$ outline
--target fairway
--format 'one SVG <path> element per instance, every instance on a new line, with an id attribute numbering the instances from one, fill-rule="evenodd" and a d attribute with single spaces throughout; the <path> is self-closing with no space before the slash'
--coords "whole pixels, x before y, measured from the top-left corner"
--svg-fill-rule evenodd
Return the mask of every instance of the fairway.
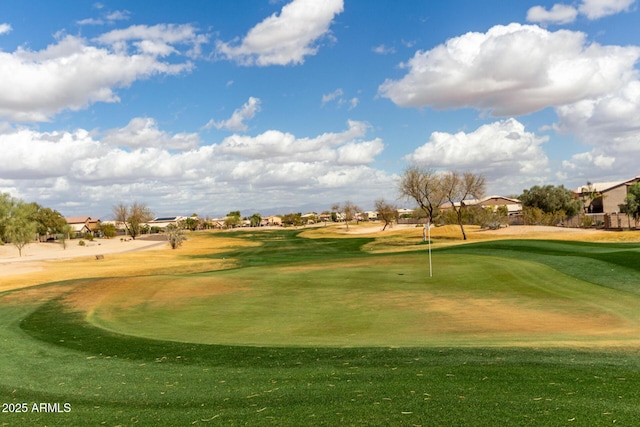
<path id="1" fill-rule="evenodd" d="M 84 425 L 88 424 L 155 425 L 205 424 L 218 421 L 226 425 L 314 425 L 320 416 L 326 425 L 448 425 L 452 413 L 462 426 L 480 420 L 487 425 L 498 419 L 517 424 L 547 425 L 576 418 L 583 426 L 640 421 L 640 409 L 627 403 L 638 397 L 640 326 L 640 245 L 632 243 L 591 243 L 555 240 L 492 240 L 459 245 L 435 238 L 433 256 L 434 275 L 430 278 L 426 246 L 412 237 L 385 240 L 370 236 L 349 236 L 293 231 L 194 234 L 191 249 L 160 254 L 157 267 L 151 259 L 138 269 L 126 263 L 128 274 L 114 274 L 116 266 L 104 264 L 102 276 L 88 277 L 81 267 L 77 277 L 0 294 L 0 329 L 2 372 L 0 395 L 4 402 L 69 401 L 75 410 L 70 414 L 3 414 L 1 421 L 13 425 Z"/>

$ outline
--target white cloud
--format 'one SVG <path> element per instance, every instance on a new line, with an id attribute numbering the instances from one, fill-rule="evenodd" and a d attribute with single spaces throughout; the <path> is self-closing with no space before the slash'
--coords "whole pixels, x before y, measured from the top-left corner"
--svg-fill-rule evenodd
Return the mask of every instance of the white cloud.
<path id="1" fill-rule="evenodd" d="M 12 26 L 6 23 L 1 23 L 0 26 L 0 35 L 7 34 L 11 32 L 12 30 Z"/>
<path id="2" fill-rule="evenodd" d="M 2 175 L 4 179 L 24 180 L 34 180 L 40 178 L 56 178 L 61 177 L 68 173 L 74 163 L 89 157 L 102 155 L 106 152 L 98 141 L 94 140 L 86 130 L 79 130 L 71 133 L 67 132 L 58 132 L 42 133 L 23 128 L 0 134 L 0 149 L 2 153 Z"/>
<path id="3" fill-rule="evenodd" d="M 420 164 L 435 168 L 466 170 L 471 170 L 485 174 L 489 180 L 495 182 L 503 180 L 503 188 L 508 188 L 513 185 L 507 181 L 519 179 L 522 183 L 533 176 L 543 176 L 547 171 L 548 159 L 541 146 L 549 139 L 526 131 L 523 124 L 513 118 L 481 126 L 471 133 L 460 132 L 453 134 L 442 132 L 432 132 L 429 141 L 404 158 L 410 163 Z M 519 191 L 518 186 L 512 191 Z"/>
<path id="4" fill-rule="evenodd" d="M 256 65 L 260 66 L 298 64 L 303 63 L 306 56 L 317 54 L 317 42 L 331 33 L 329 28 L 335 16 L 343 11 L 343 0 L 295 0 L 283 7 L 279 15 L 273 14 L 251 29 L 239 44 L 220 41 L 216 42 L 217 52 L 222 56 L 243 65 Z"/>
<path id="5" fill-rule="evenodd" d="M 577 135 L 581 141 L 589 145 L 610 147 L 614 146 L 620 149 L 638 146 L 638 133 L 640 129 L 640 81 L 635 80 L 616 91 L 598 98 L 585 100 L 569 105 L 558 107 L 556 111 L 560 120 L 555 128 L 558 132 Z"/>
<path id="6" fill-rule="evenodd" d="M 348 110 L 351 110 L 357 107 L 359 103 L 359 97 L 353 97 L 350 99 L 344 99 L 344 92 L 340 87 L 334 91 L 330 93 L 322 95 L 321 104 L 323 106 L 328 103 L 334 101 L 339 109 L 344 105 L 348 105 Z"/>
<path id="7" fill-rule="evenodd" d="M 334 91 L 328 94 L 323 94 L 322 99 L 322 105 L 326 104 L 328 102 L 332 101 L 336 99 L 340 99 L 343 95 L 343 91 L 340 87 Z"/>
<path id="8" fill-rule="evenodd" d="M 224 139 L 217 149 L 224 154 L 238 156 L 251 159 L 276 159 L 280 162 L 287 161 L 315 162 L 334 161 L 338 159 L 338 153 L 334 148 L 360 140 L 366 133 L 369 126 L 362 122 L 348 121 L 349 129 L 339 133 L 325 133 L 314 138 L 297 138 L 292 134 L 274 130 L 267 131 L 254 137 L 250 136 L 233 135 Z"/>
<path id="9" fill-rule="evenodd" d="M 381 195 L 393 197 L 395 177 L 369 166 L 385 147 L 380 139 L 363 140 L 369 128 L 364 122 L 349 121 L 347 129 L 339 132 L 329 132 L 311 137 L 297 137 L 289 133 L 272 130 L 253 136 L 233 135 L 216 144 L 195 147 L 195 139 L 181 146 L 181 136 L 157 129 L 155 120 L 148 118 L 135 118 L 124 128 L 107 131 L 103 136 L 80 129 L 76 131 L 43 133 L 26 129 L 5 129 L 0 135 L 0 150 L 3 154 L 3 171 L 0 189 L 29 200 L 43 201 L 67 215 L 90 212 L 96 215 L 109 214 L 111 206 L 119 201 L 146 201 L 156 212 L 175 213 L 199 211 L 207 214 L 252 206 L 264 209 L 281 206 L 298 206 L 302 203 L 315 203 L 319 209 L 343 199 L 346 187 L 355 201 L 364 200 L 370 203 Z M 181 151 L 171 150 L 177 144 Z"/>
<path id="10" fill-rule="evenodd" d="M 376 46 L 371 50 L 375 53 L 383 55 L 392 54 L 396 52 L 394 48 L 383 44 Z"/>
<path id="11" fill-rule="evenodd" d="M 581 14 L 585 15 L 588 19 L 593 20 L 625 11 L 629 11 L 636 1 L 637 0 L 582 0 L 582 2 L 578 8 Z"/>
<path id="12" fill-rule="evenodd" d="M 193 53 L 203 40 L 191 26 L 135 26 L 122 30 L 116 30 L 98 37 L 94 41 L 108 46 L 91 45 L 86 39 L 73 36 L 65 36 L 43 50 L 35 51 L 18 48 L 14 53 L 0 52 L 0 62 L 3 66 L 0 70 L 0 117 L 16 122 L 23 121 L 29 122 L 48 121 L 55 115 L 65 110 L 77 111 L 97 102 L 119 102 L 119 97 L 114 90 L 130 85 L 137 80 L 145 79 L 155 75 L 174 75 L 186 72 L 194 68 L 190 61 L 163 60 L 167 55 L 180 53 L 179 47 L 186 45 Z M 135 40 L 135 52 L 129 53 L 129 40 Z"/>
<path id="13" fill-rule="evenodd" d="M 188 56 L 197 57 L 201 52 L 201 45 L 208 41 L 208 36 L 198 33 L 197 29 L 191 25 L 160 24 L 152 26 L 140 25 L 135 25 L 122 29 L 113 30 L 93 39 L 102 44 L 111 45 L 118 52 L 127 52 L 129 47 L 129 41 L 135 47 L 138 53 L 161 57 L 180 52 L 176 46 L 187 45 L 190 49 L 185 52 Z"/>
<path id="14" fill-rule="evenodd" d="M 584 99 L 598 97 L 616 90 L 637 77 L 638 73 L 634 66 L 640 57 L 640 47 L 602 46 L 595 43 L 587 43 L 585 33 L 563 30 L 551 32 L 537 26 L 529 25 L 511 24 L 507 26 L 494 26 L 486 33 L 469 33 L 452 39 L 428 51 L 419 51 L 403 67 L 409 71 L 401 80 L 387 79 L 379 88 L 379 93 L 401 107 L 430 107 L 438 109 L 460 108 L 469 107 L 489 111 L 495 116 L 522 115 L 549 107 L 574 103 Z"/>
<path id="15" fill-rule="evenodd" d="M 337 161 L 339 164 L 354 165 L 361 165 L 373 163 L 376 156 L 382 153 L 384 146 L 381 139 L 374 139 L 376 140 L 361 142 L 351 142 L 341 147 L 337 150 L 338 156 Z"/>
<path id="16" fill-rule="evenodd" d="M 577 18 L 578 10 L 572 6 L 561 4 L 556 4 L 549 10 L 548 10 L 541 6 L 535 6 L 529 9 L 527 13 L 526 20 L 529 22 L 545 24 L 564 24 L 572 22 Z"/>
<path id="17" fill-rule="evenodd" d="M 555 127 L 558 133 L 575 135 L 580 142 L 593 148 L 589 151 L 577 154 L 564 163 L 564 167 L 574 171 L 574 175 L 593 181 L 600 180 L 614 180 L 621 176 L 635 176 L 639 174 L 637 161 L 640 157 L 640 81 L 635 80 L 616 91 L 601 97 L 581 101 L 577 103 L 556 108 L 559 120 Z"/>
<path id="18" fill-rule="evenodd" d="M 196 133 L 179 133 L 172 135 L 158 129 L 156 121 L 152 118 L 144 117 L 139 117 L 131 120 L 128 125 L 123 128 L 108 130 L 102 140 L 104 143 L 115 146 L 132 148 L 149 147 L 162 148 L 172 150 L 188 150 L 197 147 L 200 142 L 200 136 Z"/>
<path id="19" fill-rule="evenodd" d="M 130 18 L 131 13 L 129 11 L 125 10 L 120 10 L 118 11 L 114 11 L 110 13 L 108 13 L 105 17 L 106 20 L 111 22 L 116 21 L 129 20 Z"/>
<path id="20" fill-rule="evenodd" d="M 252 97 L 240 108 L 235 110 L 230 118 L 226 120 L 218 122 L 212 119 L 203 127 L 206 129 L 213 127 L 220 129 L 225 129 L 238 132 L 248 130 L 245 121 L 253 119 L 256 113 L 260 111 L 260 104 L 261 102 L 259 98 Z"/>
<path id="21" fill-rule="evenodd" d="M 567 169 L 574 170 L 581 170 L 583 171 L 587 169 L 593 170 L 593 168 L 608 170 L 612 168 L 615 162 L 615 158 L 594 150 L 595 151 L 579 153 L 572 156 L 570 161 L 563 161 L 563 166 Z"/>
<path id="22" fill-rule="evenodd" d="M 583 15 L 590 20 L 594 20 L 598 19 L 630 10 L 637 0 L 584 0 L 576 7 L 559 3 L 553 5 L 551 9 L 547 10 L 542 6 L 534 6 L 528 10 L 526 19 L 530 22 L 545 24 L 564 24 L 574 22 L 579 14 Z"/>
<path id="23" fill-rule="evenodd" d="M 98 25 L 113 24 L 119 21 L 125 21 L 130 19 L 131 13 L 125 9 L 120 11 L 115 11 L 108 13 L 104 14 L 103 18 L 88 18 L 80 20 L 76 22 L 79 25 Z"/>

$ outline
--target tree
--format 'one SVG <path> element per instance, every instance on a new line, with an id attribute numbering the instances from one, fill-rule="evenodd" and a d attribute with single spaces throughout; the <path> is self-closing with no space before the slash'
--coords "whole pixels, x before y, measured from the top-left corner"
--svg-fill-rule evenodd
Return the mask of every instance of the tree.
<path id="1" fill-rule="evenodd" d="M 116 221 L 124 224 L 127 232 L 134 240 L 140 233 L 144 224 L 152 220 L 153 219 L 153 215 L 151 211 L 146 205 L 146 204 L 135 202 L 131 206 L 127 206 L 120 202 L 119 204 L 113 207 L 113 214 Z"/>
<path id="2" fill-rule="evenodd" d="M 101 223 L 99 227 L 99 230 L 102 235 L 103 236 L 109 239 L 115 237 L 117 233 L 117 230 L 114 224 L 110 223 Z"/>
<path id="3" fill-rule="evenodd" d="M 183 242 L 186 238 L 182 229 L 174 224 L 171 224 L 166 227 L 166 235 L 170 245 L 173 250 L 181 246 Z"/>
<path id="4" fill-rule="evenodd" d="M 625 199 L 625 203 L 619 206 L 621 212 L 627 215 L 629 224 L 629 228 L 631 228 L 630 219 L 632 216 L 637 226 L 638 219 L 640 221 L 640 182 L 637 182 L 629 186 Z"/>
<path id="5" fill-rule="evenodd" d="M 423 168 L 416 166 L 411 166 L 404 171 L 399 184 L 399 191 L 401 196 L 415 201 L 422 210 L 427 214 L 430 223 L 434 223 L 434 219 L 438 213 L 440 207 L 446 199 L 446 193 L 443 187 L 441 178 L 433 170 Z"/>
<path id="6" fill-rule="evenodd" d="M 332 210 L 342 214 L 342 218 L 346 224 L 347 232 L 349 229 L 349 222 L 352 221 L 361 210 L 358 206 L 349 201 L 345 201 L 342 205 L 337 203 L 332 206 Z"/>
<path id="7" fill-rule="evenodd" d="M 233 211 L 228 214 L 227 215 L 225 219 L 225 227 L 229 228 L 233 228 L 239 226 L 241 222 L 241 218 L 240 211 Z"/>
<path id="8" fill-rule="evenodd" d="M 552 217 L 562 220 L 567 217 L 572 217 L 579 213 L 581 209 L 582 202 L 573 191 L 566 189 L 563 185 L 558 186 L 548 185 L 542 187 L 536 185 L 528 190 L 524 190 L 522 195 L 518 197 L 522 203 L 523 207 L 540 209 L 543 213 L 552 214 Z"/>
<path id="9" fill-rule="evenodd" d="M 22 250 L 26 245 L 30 243 L 35 239 L 37 232 L 37 223 L 32 219 L 36 210 L 35 204 L 30 204 L 14 200 L 4 227 L 5 236 L 19 251 L 19 255 L 22 256 Z"/>
<path id="10" fill-rule="evenodd" d="M 285 226 L 299 226 L 303 225 L 302 214 L 300 213 L 290 213 L 282 216 L 282 224 Z"/>
<path id="11" fill-rule="evenodd" d="M 192 216 L 190 217 L 185 219 L 184 222 L 184 228 L 194 231 L 198 228 L 199 222 L 199 221 L 197 216 Z"/>
<path id="12" fill-rule="evenodd" d="M 483 175 L 469 172 L 461 173 L 454 171 L 445 173 L 441 178 L 441 185 L 445 193 L 447 199 L 451 205 L 457 217 L 457 221 L 460 227 L 463 236 L 463 240 L 468 240 L 464 229 L 463 220 L 463 209 L 465 206 L 465 200 L 470 197 L 478 199 L 484 195 L 486 186 L 486 181 Z"/>
<path id="13" fill-rule="evenodd" d="M 259 227 L 261 223 L 262 219 L 262 217 L 259 213 L 255 213 L 249 218 L 251 227 Z"/>
<path id="14" fill-rule="evenodd" d="M 384 226 L 382 232 L 387 228 L 385 227 L 392 225 L 392 223 L 398 219 L 398 207 L 385 201 L 383 197 L 374 202 L 375 209 L 377 213 L 378 218 L 384 221 Z"/>
<path id="15" fill-rule="evenodd" d="M 6 227 L 12 211 L 17 200 L 12 197 L 7 193 L 0 193 L 0 239 L 4 241 L 7 239 L 6 232 Z"/>
<path id="16" fill-rule="evenodd" d="M 46 236 L 50 234 L 57 234 L 62 233 L 63 228 L 67 225 L 66 221 L 62 215 L 58 211 L 38 205 L 37 203 L 33 203 L 34 213 L 32 219 L 36 222 L 37 234 L 40 236 Z"/>

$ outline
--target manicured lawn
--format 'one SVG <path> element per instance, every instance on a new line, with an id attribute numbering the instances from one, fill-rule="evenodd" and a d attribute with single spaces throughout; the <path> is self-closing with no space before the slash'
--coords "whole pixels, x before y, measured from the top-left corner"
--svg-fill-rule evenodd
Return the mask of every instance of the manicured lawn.
<path id="1" fill-rule="evenodd" d="M 0 413 L 0 425 L 332 425 L 581 425 L 640 425 L 640 353 L 637 334 L 640 314 L 639 245 L 533 241 L 485 242 L 434 250 L 434 278 L 429 279 L 425 251 L 376 255 L 359 249 L 373 242 L 371 238 L 301 239 L 296 232 L 236 233 L 238 242 L 248 238 L 252 245 L 229 245 L 228 250 L 187 255 L 200 265 L 195 273 L 180 269 L 127 277 L 78 279 L 0 294 L 0 401 L 5 404 L 28 403 L 29 413 Z M 69 413 L 33 413 L 33 403 L 70 403 Z M 204 259 L 215 265 L 229 265 L 227 270 L 206 271 Z"/>

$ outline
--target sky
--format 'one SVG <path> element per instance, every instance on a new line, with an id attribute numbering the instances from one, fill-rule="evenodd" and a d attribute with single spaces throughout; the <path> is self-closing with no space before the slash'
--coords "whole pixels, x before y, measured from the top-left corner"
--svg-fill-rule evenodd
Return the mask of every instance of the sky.
<path id="1" fill-rule="evenodd" d="M 398 197 L 398 179 L 409 165 L 416 165 L 438 171 L 470 171 L 487 177 L 487 195 L 516 196 L 535 185 L 553 184 L 575 189 L 589 182 L 622 181 L 640 175 L 640 14 L 637 0 L 577 0 L 564 2 L 533 0 L 370 1 L 366 0 L 193 0 L 176 2 L 6 0 L 0 3 L 0 192 L 58 210 L 65 216 L 85 215 L 108 220 L 116 203 L 146 203 L 157 216 L 179 215 L 222 216 L 233 210 L 264 215 L 327 210 L 335 203 L 353 202 L 368 211 L 379 198 L 411 208 L 414 204 Z"/>

